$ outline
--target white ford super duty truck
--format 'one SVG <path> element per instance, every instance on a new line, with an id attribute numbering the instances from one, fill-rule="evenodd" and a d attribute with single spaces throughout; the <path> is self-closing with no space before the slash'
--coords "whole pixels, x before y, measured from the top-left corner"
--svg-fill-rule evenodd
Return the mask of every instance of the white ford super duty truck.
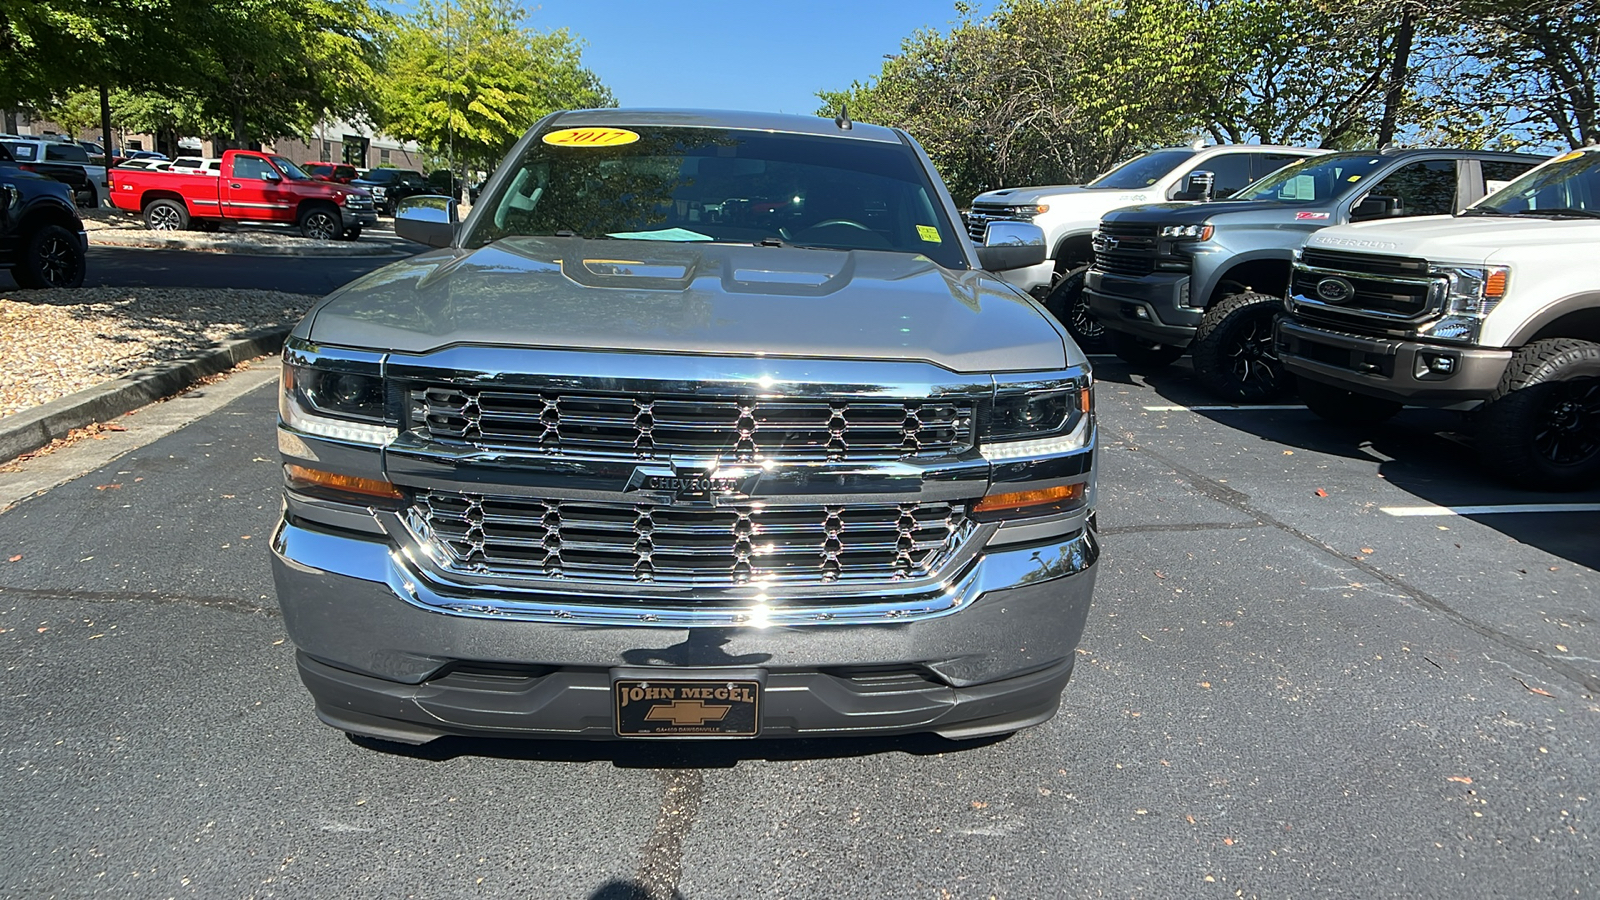
<path id="1" fill-rule="evenodd" d="M 1458 214 L 1337 226 L 1312 234 L 1297 260 L 1285 316 L 1276 324 L 1276 345 L 1285 367 L 1299 377 L 1300 394 L 1311 409 L 1328 419 L 1350 424 L 1380 422 L 1409 404 L 1478 411 L 1478 455 L 1490 472 L 1532 489 L 1578 489 L 1600 481 L 1600 253 L 1600 148 L 1589 147 L 1546 162 Z"/>

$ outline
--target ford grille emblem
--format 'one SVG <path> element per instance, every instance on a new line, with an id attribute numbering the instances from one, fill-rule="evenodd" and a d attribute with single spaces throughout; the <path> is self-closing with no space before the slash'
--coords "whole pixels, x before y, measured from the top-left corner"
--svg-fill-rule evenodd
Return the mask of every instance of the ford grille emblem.
<path id="1" fill-rule="evenodd" d="M 1315 286 L 1315 294 L 1320 300 L 1332 304 L 1341 304 L 1347 302 L 1355 296 L 1355 288 L 1353 284 L 1345 279 L 1334 277 L 1321 279 Z"/>

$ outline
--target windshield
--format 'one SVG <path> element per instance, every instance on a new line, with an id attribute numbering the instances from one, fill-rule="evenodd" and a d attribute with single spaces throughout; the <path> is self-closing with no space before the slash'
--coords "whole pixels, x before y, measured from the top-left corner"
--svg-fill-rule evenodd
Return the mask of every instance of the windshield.
<path id="1" fill-rule="evenodd" d="M 1086 187 L 1092 189 L 1136 190 L 1151 186 L 1182 163 L 1195 155 L 1196 151 L 1187 148 L 1158 150 L 1129 160 L 1089 183 Z"/>
<path id="2" fill-rule="evenodd" d="M 1574 152 L 1534 169 L 1487 197 L 1468 210 L 1467 214 L 1484 214 L 1531 215 L 1571 213 L 1600 213 L 1600 152 Z"/>
<path id="3" fill-rule="evenodd" d="M 1385 161 L 1384 157 L 1371 153 L 1349 153 L 1316 156 L 1278 170 L 1226 199 L 1241 201 L 1251 200 L 1302 203 L 1321 203 L 1338 199 L 1353 189 Z"/>
<path id="4" fill-rule="evenodd" d="M 513 235 L 545 235 L 654 241 L 751 243 L 774 242 L 788 245 L 845 250 L 880 250 L 923 254 L 949 269 L 967 267 L 958 237 L 917 159 L 904 145 L 793 134 L 698 128 L 639 127 L 630 129 L 560 129 L 530 144 L 466 239 L 469 248 Z M 580 144 L 572 135 L 608 134 L 609 144 Z"/>
<path id="5" fill-rule="evenodd" d="M 285 177 L 293 181 L 307 181 L 314 180 L 296 165 L 285 158 L 280 156 L 272 156 L 271 160 Z"/>

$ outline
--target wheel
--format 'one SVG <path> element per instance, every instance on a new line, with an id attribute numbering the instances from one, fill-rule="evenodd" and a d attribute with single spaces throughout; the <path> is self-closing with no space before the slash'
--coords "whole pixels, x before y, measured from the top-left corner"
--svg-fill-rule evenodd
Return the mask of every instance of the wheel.
<path id="1" fill-rule="evenodd" d="M 76 235 L 61 225 L 45 225 L 26 239 L 21 258 L 11 273 L 19 286 L 26 288 L 71 288 L 81 286 L 85 273 L 85 260 L 82 247 Z"/>
<path id="2" fill-rule="evenodd" d="M 349 241 L 353 242 L 359 240 L 362 233 L 362 227 L 356 226 L 345 230 L 340 236 L 341 240 Z"/>
<path id="3" fill-rule="evenodd" d="M 187 229 L 189 222 L 189 215 L 183 203 L 168 199 L 160 199 L 149 203 L 144 210 L 144 220 L 149 229 L 155 231 L 179 231 Z"/>
<path id="4" fill-rule="evenodd" d="M 1536 341 L 1516 351 L 1498 386 L 1481 411 L 1478 438 L 1478 455 L 1486 470 L 1523 487 L 1540 490 L 1576 490 L 1600 482 L 1600 344 L 1574 339 L 1559 338 Z"/>
<path id="5" fill-rule="evenodd" d="M 1150 369 L 1165 367 L 1175 361 L 1183 355 L 1185 348 L 1157 343 L 1123 332 L 1108 329 L 1106 333 L 1113 352 L 1123 360 L 1137 367 Z"/>
<path id="6" fill-rule="evenodd" d="M 1085 284 L 1087 265 L 1063 272 L 1044 300 L 1044 305 L 1065 327 L 1079 347 L 1086 351 L 1103 346 L 1106 340 L 1106 330 L 1090 312 Z"/>
<path id="7" fill-rule="evenodd" d="M 1191 347 L 1194 368 L 1201 383 L 1219 397 L 1233 401 L 1264 402 L 1282 398 L 1293 391 L 1293 376 L 1285 370 L 1277 355 L 1273 332 L 1274 318 L 1283 307 L 1280 298 L 1256 292 L 1244 292 L 1225 296 L 1205 311 Z"/>
<path id="8" fill-rule="evenodd" d="M 87 188 L 83 191 L 75 194 L 74 200 L 80 208 L 95 209 L 99 207 L 99 201 L 98 194 L 95 188 L 91 186 Z"/>
<path id="9" fill-rule="evenodd" d="M 342 234 L 342 225 L 337 212 L 320 206 L 313 206 L 302 212 L 298 224 L 303 235 L 307 238 L 319 240 L 333 240 Z"/>
<path id="10" fill-rule="evenodd" d="M 1300 397 L 1312 412 L 1327 421 L 1344 426 L 1375 425 L 1391 418 L 1402 409 L 1403 403 L 1369 396 L 1324 383 L 1300 378 L 1297 383 Z"/>

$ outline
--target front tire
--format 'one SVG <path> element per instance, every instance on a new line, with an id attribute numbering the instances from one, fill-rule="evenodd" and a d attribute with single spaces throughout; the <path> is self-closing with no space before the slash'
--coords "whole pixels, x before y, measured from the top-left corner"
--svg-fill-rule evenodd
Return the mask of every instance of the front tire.
<path id="1" fill-rule="evenodd" d="M 168 199 L 159 199 L 148 204 L 144 209 L 143 218 L 149 230 L 161 232 L 183 231 L 189 227 L 190 218 L 184 205 L 176 201 Z"/>
<path id="2" fill-rule="evenodd" d="M 1063 272 L 1044 300 L 1045 308 L 1063 324 L 1076 343 L 1085 351 L 1101 348 L 1106 341 L 1106 330 L 1094 317 L 1090 311 L 1085 286 L 1087 265 Z"/>
<path id="3" fill-rule="evenodd" d="M 340 236 L 343 231 L 338 212 L 319 206 L 313 206 L 302 212 L 299 221 L 299 226 L 303 236 L 309 239 L 320 240 L 332 240 Z"/>
<path id="4" fill-rule="evenodd" d="M 1300 379 L 1298 385 L 1300 398 L 1312 412 L 1328 422 L 1347 427 L 1357 427 L 1377 425 L 1391 418 L 1403 408 L 1402 403 L 1358 393 L 1322 382 Z"/>
<path id="5" fill-rule="evenodd" d="M 1284 368 L 1277 355 L 1273 331 L 1274 319 L 1283 306 L 1280 298 L 1257 292 L 1245 292 L 1225 296 L 1205 311 L 1192 346 L 1194 367 L 1200 382 L 1218 397 L 1237 402 L 1256 403 L 1280 399 L 1293 391 L 1293 377 Z"/>
<path id="6" fill-rule="evenodd" d="M 1515 352 L 1496 390 L 1481 411 L 1478 438 L 1478 459 L 1489 472 L 1523 487 L 1536 490 L 1579 490 L 1600 481 L 1600 344 L 1574 339 L 1559 338 L 1536 341 Z"/>
<path id="7" fill-rule="evenodd" d="M 47 225 L 34 233 L 26 242 L 21 258 L 12 273 L 17 284 L 24 288 L 74 288 L 82 285 L 86 268 L 84 253 L 80 241 L 70 230 L 58 225 Z"/>
<path id="8" fill-rule="evenodd" d="M 1168 366 L 1183 355 L 1185 348 L 1157 343 L 1123 332 L 1108 329 L 1106 333 L 1113 352 L 1119 357 L 1135 367 L 1145 369 L 1158 369 Z"/>

